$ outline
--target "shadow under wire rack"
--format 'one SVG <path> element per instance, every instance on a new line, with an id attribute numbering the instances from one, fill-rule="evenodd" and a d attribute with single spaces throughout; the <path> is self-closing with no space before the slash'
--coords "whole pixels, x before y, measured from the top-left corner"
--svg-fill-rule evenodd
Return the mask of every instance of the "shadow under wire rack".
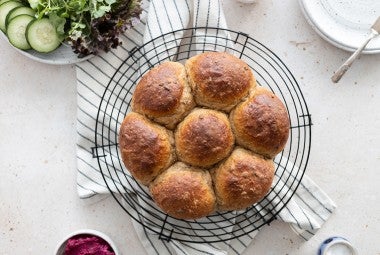
<path id="1" fill-rule="evenodd" d="M 252 38 L 247 34 L 226 29 L 206 27 L 199 27 L 179 30 L 164 34 L 131 51 L 129 55 L 116 71 L 110 80 L 99 105 L 95 133 L 95 146 L 92 152 L 97 161 L 104 180 L 111 193 L 120 206 L 137 222 L 143 226 L 145 230 L 157 235 L 161 239 L 169 241 L 174 240 L 197 243 L 209 243 L 225 241 L 240 237 L 249 234 L 274 220 L 278 214 L 286 205 L 292 197 L 300 184 L 308 162 L 311 146 L 311 116 L 301 90 L 295 78 L 281 59 L 263 44 Z M 207 217 L 196 220 L 179 220 L 171 217 L 163 212 L 154 204 L 146 187 L 136 182 L 130 175 L 122 163 L 118 148 L 118 131 L 125 116 L 131 109 L 131 99 L 135 86 L 141 77 L 151 68 L 165 61 L 170 60 L 184 63 L 188 58 L 206 51 L 226 51 L 244 60 L 253 71 L 258 84 L 270 89 L 280 98 L 287 108 L 291 125 L 289 138 L 286 147 L 275 159 L 276 170 L 275 177 L 271 190 L 261 201 L 243 211 L 231 212 L 217 212 Z"/>

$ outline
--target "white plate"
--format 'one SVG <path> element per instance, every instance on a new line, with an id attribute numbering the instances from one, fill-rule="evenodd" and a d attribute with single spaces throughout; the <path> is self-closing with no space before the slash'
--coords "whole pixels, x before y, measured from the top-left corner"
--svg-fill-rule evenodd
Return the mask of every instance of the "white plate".
<path id="1" fill-rule="evenodd" d="M 26 51 L 18 49 L 12 46 L 15 49 L 19 52 L 27 57 L 36 61 L 48 64 L 58 65 L 62 65 L 78 63 L 79 62 L 84 61 L 94 56 L 90 55 L 83 58 L 78 58 L 76 54 L 72 51 L 71 47 L 66 45 L 61 45 L 61 46 L 52 52 L 48 53 L 40 53 L 33 50 L 28 50 Z M 0 31 L 0 37 L 1 37 L 8 42 L 8 39 L 4 33 Z"/>
<path id="2" fill-rule="evenodd" d="M 304 0 L 299 0 L 299 3 L 304 14 L 307 20 L 316 32 L 323 38 L 334 45 L 348 51 L 355 51 L 364 41 L 370 32 L 370 28 L 378 16 L 380 16 L 380 0 Z M 366 53 L 380 53 L 380 35 L 369 43 L 363 52 Z"/>

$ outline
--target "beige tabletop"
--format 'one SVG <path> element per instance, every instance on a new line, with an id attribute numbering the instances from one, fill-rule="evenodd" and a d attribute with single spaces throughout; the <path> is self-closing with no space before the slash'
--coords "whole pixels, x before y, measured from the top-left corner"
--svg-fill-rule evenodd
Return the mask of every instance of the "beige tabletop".
<path id="1" fill-rule="evenodd" d="M 244 254 L 316 254 L 319 244 L 327 237 L 338 235 L 348 238 L 362 255 L 380 254 L 380 200 L 379 195 L 380 173 L 380 113 L 380 55 L 362 55 L 337 85 L 330 81 L 331 74 L 350 54 L 327 43 L 308 25 L 300 10 L 297 1 L 257 0 L 255 4 L 242 4 L 232 0 L 224 0 L 224 8 L 230 29 L 245 32 L 271 49 L 285 62 L 298 81 L 306 99 L 313 119 L 311 152 L 307 173 L 339 206 L 332 216 L 317 234 L 306 243 L 293 232 L 287 224 L 276 222 L 264 227 Z M 0 254 L 52 254 L 58 242 L 70 232 L 83 228 L 97 229 L 109 235 L 116 243 L 123 254 L 146 254 L 133 229 L 130 218 L 111 197 L 101 197 L 91 200 L 79 200 L 76 191 L 76 88 L 75 65 L 57 66 L 43 64 L 30 60 L 13 49 L 1 38 L 0 48 Z"/>

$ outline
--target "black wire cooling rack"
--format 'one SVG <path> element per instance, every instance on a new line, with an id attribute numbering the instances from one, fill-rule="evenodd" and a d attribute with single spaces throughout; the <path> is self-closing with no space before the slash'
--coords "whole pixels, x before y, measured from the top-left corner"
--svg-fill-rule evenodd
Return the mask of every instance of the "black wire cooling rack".
<path id="1" fill-rule="evenodd" d="M 226 241 L 249 234 L 274 220 L 279 212 L 284 208 L 295 192 L 302 179 L 308 162 L 311 145 L 311 116 L 301 90 L 296 80 L 283 61 L 264 45 L 244 33 L 224 29 L 208 28 L 192 28 L 170 32 L 160 36 L 131 51 L 129 56 L 117 70 L 111 79 L 103 95 L 98 111 L 95 138 L 95 147 L 93 153 L 97 159 L 101 173 L 107 186 L 118 203 L 133 219 L 144 227 L 144 231 L 148 231 L 167 241 L 174 240 L 197 243 Z M 192 56 L 206 51 L 226 51 L 244 60 L 252 69 L 259 85 L 269 88 L 283 101 L 288 111 L 291 124 L 289 140 L 284 150 L 275 158 L 276 168 L 276 175 L 272 188 L 265 198 L 246 210 L 237 212 L 219 212 L 198 220 L 177 220 L 167 215 L 154 205 L 147 189 L 133 179 L 123 165 L 118 149 L 118 132 L 121 123 L 130 108 L 131 98 L 136 84 L 142 75 L 152 67 L 168 60 L 183 62 Z"/>

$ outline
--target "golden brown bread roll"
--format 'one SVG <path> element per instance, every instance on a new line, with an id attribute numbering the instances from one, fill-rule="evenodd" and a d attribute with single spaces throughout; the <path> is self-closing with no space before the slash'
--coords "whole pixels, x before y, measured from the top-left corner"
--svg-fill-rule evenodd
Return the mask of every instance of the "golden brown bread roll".
<path id="1" fill-rule="evenodd" d="M 212 171 L 212 175 L 214 184 L 214 190 L 217 198 L 218 208 L 220 210 L 239 210 L 247 208 L 260 200 L 267 194 L 271 186 L 274 176 L 274 164 L 272 160 L 263 157 L 241 148 L 237 147 L 226 160 Z"/>
<path id="2" fill-rule="evenodd" d="M 137 85 L 132 98 L 132 110 L 147 116 L 149 118 L 171 129 L 193 108 L 195 104 L 191 93 L 191 89 L 187 82 L 185 69 L 182 64 L 175 62 L 165 62 L 160 65 L 155 67 L 147 72 L 141 79 Z"/>
<path id="3" fill-rule="evenodd" d="M 123 162 L 136 180 L 149 186 L 152 197 L 158 206 L 168 215 L 181 219 L 197 219 L 211 214 L 215 209 L 224 210 L 242 210 L 261 200 L 270 189 L 274 176 L 274 164 L 271 159 L 284 148 L 288 138 L 290 125 L 287 110 L 280 100 L 272 92 L 257 85 L 249 66 L 241 60 L 227 53 L 215 52 L 206 52 L 193 57 L 186 62 L 185 67 L 181 64 L 173 62 L 166 62 L 155 67 L 145 74 L 137 85 L 132 98 L 132 112 L 126 116 L 121 126 L 119 136 L 119 145 Z M 228 117 L 225 112 L 230 112 Z"/>
<path id="4" fill-rule="evenodd" d="M 179 160 L 198 167 L 208 167 L 218 162 L 228 156 L 234 145 L 234 137 L 227 117 L 224 113 L 208 109 L 195 108 L 179 125 L 175 133 L 175 144 L 176 150 Z"/>
<path id="5" fill-rule="evenodd" d="M 208 52 L 194 56 L 187 60 L 185 65 L 191 87 L 192 87 L 195 98 L 198 105 L 209 107 L 213 109 L 229 111 L 243 98 L 247 96 L 250 89 L 256 86 L 256 82 L 251 70 L 245 62 L 238 58 L 230 54 L 223 52 Z"/>
<path id="6" fill-rule="evenodd" d="M 163 127 L 153 123 L 142 115 L 130 111 L 125 118 L 120 128 L 119 139 L 119 146 L 123 162 L 135 179 L 146 185 L 150 183 L 153 179 L 165 169 L 169 167 L 176 159 L 175 155 L 173 134 Z"/>
<path id="7" fill-rule="evenodd" d="M 159 207 L 173 217 L 180 219 L 194 219 L 206 216 L 213 212 L 216 206 L 216 200 L 212 186 L 212 182 L 210 174 L 207 170 L 203 170 L 189 166 L 181 162 L 177 162 L 164 172 L 158 176 L 150 186 L 150 190 L 153 199 Z"/>
<path id="8" fill-rule="evenodd" d="M 282 102 L 269 90 L 259 86 L 257 86 L 253 95 L 239 105 L 231 112 L 230 117 L 231 125 L 234 132 L 237 144 L 249 149 L 259 154 L 272 158 L 277 154 L 282 151 L 287 141 L 289 133 L 290 125 L 288 114 L 286 109 Z"/>

